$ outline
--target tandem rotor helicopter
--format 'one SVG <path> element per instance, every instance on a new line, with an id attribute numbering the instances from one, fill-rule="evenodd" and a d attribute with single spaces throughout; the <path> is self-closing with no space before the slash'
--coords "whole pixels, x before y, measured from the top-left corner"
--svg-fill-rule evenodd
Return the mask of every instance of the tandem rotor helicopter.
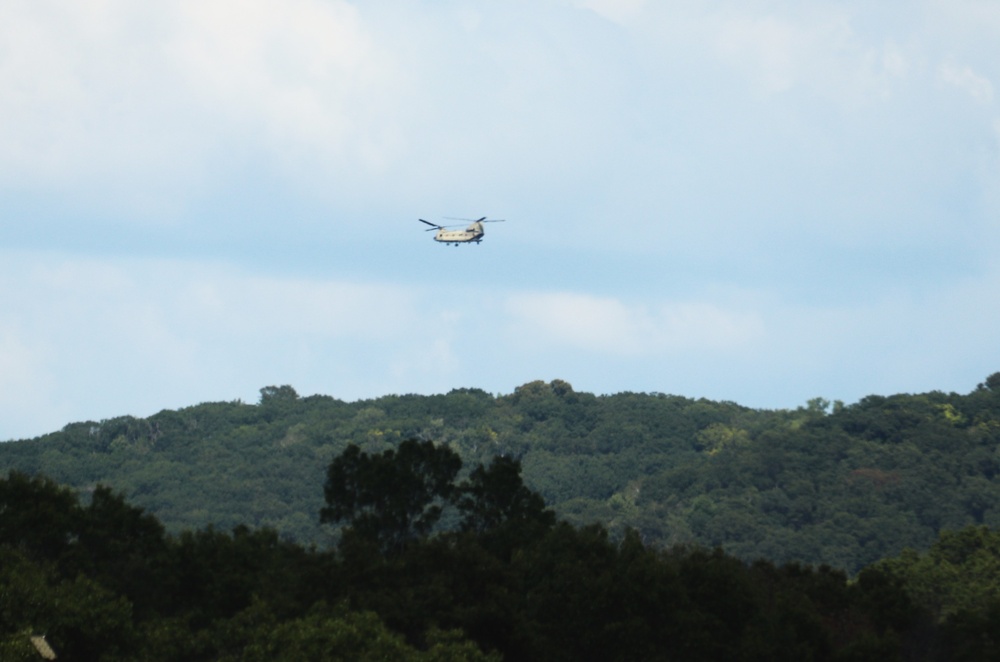
<path id="1" fill-rule="evenodd" d="M 451 220 L 471 221 L 470 225 L 464 230 L 448 230 L 455 225 L 445 226 L 440 225 L 421 219 L 417 220 L 432 227 L 426 231 L 436 230 L 434 241 L 457 246 L 461 243 L 480 243 L 485 233 L 483 223 L 494 222 L 504 222 L 504 219 L 489 219 L 483 217 L 479 219 L 448 218 Z"/>

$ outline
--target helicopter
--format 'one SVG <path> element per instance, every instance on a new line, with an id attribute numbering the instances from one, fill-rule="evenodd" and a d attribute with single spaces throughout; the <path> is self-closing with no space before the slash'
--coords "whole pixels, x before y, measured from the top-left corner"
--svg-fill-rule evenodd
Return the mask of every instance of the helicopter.
<path id="1" fill-rule="evenodd" d="M 431 226 L 427 231 L 435 230 L 437 231 L 434 237 L 435 241 L 457 246 L 461 243 L 481 243 L 484 233 L 483 223 L 492 222 L 504 222 L 504 219 L 487 219 L 487 217 L 483 217 L 475 220 L 471 219 L 451 218 L 447 220 L 454 220 L 471 221 L 471 224 L 464 230 L 449 230 L 448 228 L 459 226 L 444 226 L 429 222 L 423 219 L 417 219 L 421 222 Z"/>

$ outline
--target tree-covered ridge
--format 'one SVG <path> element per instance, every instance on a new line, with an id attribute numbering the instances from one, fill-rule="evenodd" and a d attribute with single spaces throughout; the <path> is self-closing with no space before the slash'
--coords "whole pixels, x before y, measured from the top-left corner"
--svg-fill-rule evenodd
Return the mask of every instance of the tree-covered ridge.
<path id="1" fill-rule="evenodd" d="M 323 494 L 316 489 L 330 460 L 352 444 L 369 454 L 395 448 L 405 439 L 433 440 L 455 451 L 468 469 L 499 455 L 520 459 L 525 480 L 561 517 L 576 525 L 601 521 L 616 539 L 631 527 L 648 543 L 665 547 L 686 542 L 720 547 L 740 558 L 827 564 L 850 572 L 907 548 L 926 550 L 941 531 L 972 525 L 1000 525 L 1000 372 L 967 394 L 941 393 L 868 397 L 852 405 L 815 399 L 795 410 L 755 410 L 732 403 L 653 393 L 588 394 L 576 391 L 565 381 L 527 383 L 508 395 L 493 395 L 477 389 L 457 389 L 443 395 L 393 395 L 350 403 L 326 396 L 301 397 L 289 386 L 263 388 L 259 403 L 206 403 L 141 419 L 129 417 L 67 425 L 63 430 L 37 439 L 0 444 L 0 468 L 45 474 L 85 492 L 102 482 L 161 519 L 170 532 L 212 525 L 224 531 L 239 525 L 274 528 L 284 539 L 327 545 L 331 538 L 315 525 Z"/>

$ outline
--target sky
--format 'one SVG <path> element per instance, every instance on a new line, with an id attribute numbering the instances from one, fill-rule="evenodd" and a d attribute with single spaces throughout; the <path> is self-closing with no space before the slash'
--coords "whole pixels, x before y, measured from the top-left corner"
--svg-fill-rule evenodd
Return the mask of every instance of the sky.
<path id="1" fill-rule="evenodd" d="M 871 394 L 971 391 L 1000 366 L 1000 5 L 994 0 L 477 0 L 5 0 L 0 15 L 0 441 L 59 431 L 66 423 L 154 413 L 210 401 L 258 402 L 261 387 L 289 384 L 301 395 L 323 394 L 350 401 L 404 393 L 434 394 L 467 387 L 504 395 L 529 381 L 561 379 L 590 393 L 657 392 L 791 410 L 816 397 L 853 403 Z M 444 246 L 418 219 L 495 218 L 480 245 Z"/>

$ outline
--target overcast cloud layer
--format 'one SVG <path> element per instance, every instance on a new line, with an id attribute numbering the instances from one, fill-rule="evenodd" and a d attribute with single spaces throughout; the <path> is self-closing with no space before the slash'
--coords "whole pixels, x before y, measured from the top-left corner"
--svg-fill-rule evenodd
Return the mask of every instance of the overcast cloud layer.
<path id="1" fill-rule="evenodd" d="M 752 407 L 793 408 L 818 395 L 851 403 L 866 395 L 935 390 L 967 392 L 1000 366 L 1000 207 L 1000 4 L 991 0 L 938 2 L 549 0 L 480 2 L 275 0 L 81 1 L 7 0 L 0 10 L 0 439 L 36 436 L 74 421 L 153 413 L 209 400 L 256 400 L 260 387 L 280 384 L 350 400 L 392 393 L 434 393 L 467 386 L 505 394 L 531 379 L 561 379 L 590 392 L 654 391 L 735 401 Z M 442 247 L 416 218 L 500 217 L 480 246 Z"/>

